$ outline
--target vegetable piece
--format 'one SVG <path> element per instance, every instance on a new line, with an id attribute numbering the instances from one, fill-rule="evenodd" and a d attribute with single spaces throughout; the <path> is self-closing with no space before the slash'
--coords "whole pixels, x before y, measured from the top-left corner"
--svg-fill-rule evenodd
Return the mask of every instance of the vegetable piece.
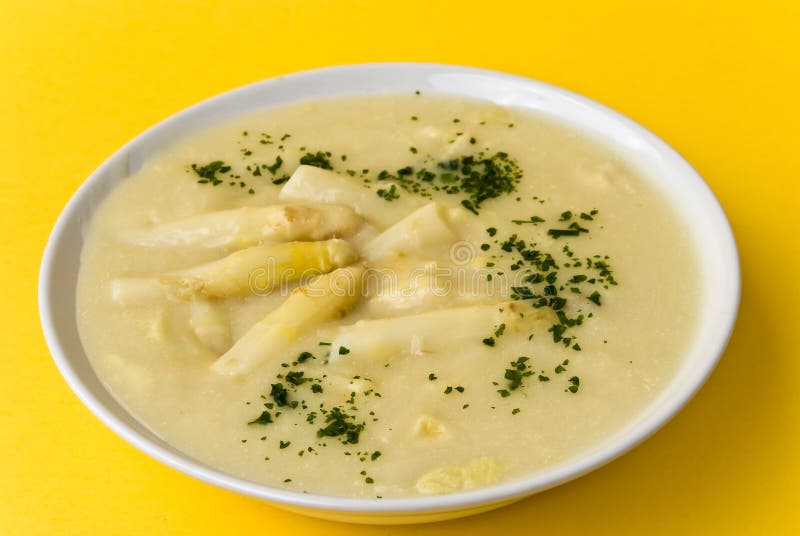
<path id="1" fill-rule="evenodd" d="M 360 184 L 356 179 L 312 166 L 300 165 L 279 193 L 279 199 L 284 202 L 310 202 L 346 205 L 371 222 L 383 228 L 390 226 L 410 213 L 420 205 L 420 200 L 412 196 L 402 196 L 389 202 L 376 195 L 374 191 Z"/>
<path id="2" fill-rule="evenodd" d="M 361 293 L 361 283 L 364 267 L 360 265 L 345 267 L 316 278 L 304 286 L 296 288 L 280 306 L 268 314 L 248 331 L 224 354 L 210 367 L 214 372 L 225 375 L 243 374 L 272 359 L 279 359 L 285 356 L 290 346 L 294 343 L 307 331 L 331 319 L 344 316 L 357 301 Z"/>
<path id="3" fill-rule="evenodd" d="M 277 285 L 289 283 L 315 275 L 329 272 L 335 268 L 349 265 L 358 259 L 358 253 L 348 242 L 338 239 L 319 242 L 297 242 L 253 247 L 241 250 L 216 261 L 190 268 L 162 274 L 149 278 L 122 278 L 112 281 L 110 288 L 113 301 L 121 305 L 141 304 L 165 299 L 220 298 L 252 294 L 265 295 L 272 291 Z"/>
<path id="4" fill-rule="evenodd" d="M 502 466 L 492 459 L 486 458 L 478 458 L 463 466 L 453 466 L 443 467 L 429 472 L 421 476 L 416 483 L 416 488 L 419 493 L 426 495 L 439 494 L 471 489 L 490 484 L 498 480 L 503 471 Z"/>
<path id="5" fill-rule="evenodd" d="M 369 289 L 369 299 L 366 303 L 366 311 L 373 317 L 383 317 L 429 310 L 439 307 L 448 307 L 480 303 L 488 303 L 493 300 L 483 288 L 476 285 L 467 292 L 458 292 L 458 277 L 462 276 L 473 277 L 474 273 L 467 268 L 434 261 L 425 261 L 412 257 L 395 261 L 390 269 L 373 268 L 366 279 Z"/>
<path id="6" fill-rule="evenodd" d="M 156 279 L 140 278 L 118 278 L 110 281 L 109 288 L 111 299 L 115 304 L 123 306 L 130 306 L 154 303 L 168 299 L 170 294 L 170 289 L 169 285 Z"/>
<path id="7" fill-rule="evenodd" d="M 278 285 L 329 272 L 335 268 L 349 265 L 358 259 L 358 253 L 347 241 L 337 239 L 320 242 L 296 242 L 248 248 L 234 253 L 222 259 L 192 268 L 169 273 L 159 277 L 160 280 L 170 285 L 176 295 L 183 297 L 190 295 L 199 295 L 216 298 L 254 294 L 262 295 L 270 292 Z"/>
<path id="8" fill-rule="evenodd" d="M 509 327 L 522 318 L 517 312 L 528 306 L 513 302 L 501 304 L 479 305 L 436 310 L 418 314 L 373 320 L 362 320 L 348 326 L 342 327 L 339 334 L 333 339 L 330 360 L 332 364 L 342 360 L 384 360 L 399 354 L 418 354 L 441 351 L 451 351 L 465 341 L 474 340 L 479 343 L 481 338 L 481 334 L 493 329 L 503 322 Z M 338 349 L 344 346 L 350 350 L 348 355 L 340 356 Z M 447 333 L 448 337 L 441 337 L 442 333 Z"/>
<path id="9" fill-rule="evenodd" d="M 364 248 L 364 258 L 373 261 L 392 255 L 415 256 L 427 256 L 437 249 L 440 256 L 446 256 L 449 251 L 449 247 L 458 239 L 450 227 L 450 220 L 457 217 L 436 203 L 429 203 L 413 212 L 387 229 L 382 233 L 367 243 Z M 453 211 L 457 214 L 463 211 Z"/>
<path id="10" fill-rule="evenodd" d="M 228 321 L 215 305 L 203 300 L 192 300 L 190 303 L 190 309 L 189 324 L 193 332 L 200 342 L 213 351 L 218 354 L 222 354 L 231 346 L 231 342 L 230 326 Z"/>
<path id="11" fill-rule="evenodd" d="M 413 434 L 415 438 L 426 440 L 438 439 L 449 434 L 446 426 L 437 418 L 427 414 L 423 414 L 418 417 L 413 426 Z"/>
<path id="12" fill-rule="evenodd" d="M 201 214 L 177 221 L 155 225 L 148 229 L 129 232 L 120 236 L 121 241 L 134 245 L 148 247 L 168 247 L 198 245 L 205 247 L 247 247 L 263 242 L 282 242 L 294 240 L 320 240 L 351 235 L 361 227 L 362 219 L 349 207 L 332 205 L 312 206 L 287 204 L 262 207 L 247 207 Z"/>

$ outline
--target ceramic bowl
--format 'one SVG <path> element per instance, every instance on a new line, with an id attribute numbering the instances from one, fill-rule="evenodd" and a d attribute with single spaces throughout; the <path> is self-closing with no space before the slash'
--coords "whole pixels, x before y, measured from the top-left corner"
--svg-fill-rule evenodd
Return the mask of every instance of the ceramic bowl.
<path id="1" fill-rule="evenodd" d="M 328 519 L 370 523 L 408 523 L 440 520 L 473 514 L 501 506 L 578 477 L 623 454 L 661 427 L 685 405 L 712 371 L 724 349 L 736 319 L 740 289 L 739 263 L 733 235 L 720 205 L 704 181 L 683 158 L 659 138 L 631 120 L 592 100 L 538 81 L 502 73 L 456 66 L 410 63 L 389 63 L 335 67 L 278 77 L 222 94 L 185 110 L 144 132 L 109 158 L 83 184 L 64 209 L 49 239 L 41 266 L 39 292 L 41 321 L 46 339 L 58 368 L 74 392 L 101 421 L 138 449 L 164 463 L 200 480 L 299 512 Z M 665 389 L 624 428 L 587 451 L 560 464 L 511 481 L 471 491 L 438 496 L 372 500 L 303 494 L 263 485 L 216 470 L 165 443 L 130 415 L 104 388 L 87 359 L 76 328 L 76 283 L 86 227 L 104 197 L 164 146 L 214 124 L 267 107 L 317 98 L 385 92 L 419 91 L 466 96 L 551 116 L 604 140 L 630 164 L 646 171 L 646 176 L 668 198 L 688 225 L 702 266 L 702 301 L 696 338 L 683 357 L 683 364 Z"/>

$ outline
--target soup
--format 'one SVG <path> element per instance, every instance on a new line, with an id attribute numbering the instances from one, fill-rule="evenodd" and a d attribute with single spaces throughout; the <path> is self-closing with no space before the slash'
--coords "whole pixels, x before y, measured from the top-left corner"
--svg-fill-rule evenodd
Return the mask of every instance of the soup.
<path id="1" fill-rule="evenodd" d="M 296 491 L 340 496 L 384 498 L 457 492 L 520 478 L 572 459 L 614 435 L 640 414 L 673 377 L 694 335 L 700 293 L 697 261 L 687 228 L 646 177 L 599 141 L 544 116 L 454 96 L 418 94 L 337 98 L 268 109 L 177 141 L 110 192 L 90 222 L 82 255 L 77 294 L 79 333 L 91 363 L 110 393 L 156 435 L 205 464 L 252 481 Z"/>

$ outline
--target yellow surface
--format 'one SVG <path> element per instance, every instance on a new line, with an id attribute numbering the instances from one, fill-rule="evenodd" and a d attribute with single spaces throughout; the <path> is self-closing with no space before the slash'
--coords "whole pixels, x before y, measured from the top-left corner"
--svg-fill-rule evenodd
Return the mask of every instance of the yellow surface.
<path id="1" fill-rule="evenodd" d="M 267 534 L 513 534 L 684 533 L 787 534 L 800 532 L 800 295 L 798 251 L 800 160 L 800 5 L 796 2 L 704 2 L 681 0 L 654 7 L 653 2 L 413 1 L 119 1 L 47 2 L 0 0 L 0 208 L 2 287 L 0 319 L 0 534 L 227 534 L 232 528 Z M 155 122 L 208 96 L 274 75 L 328 65 L 385 60 L 414 60 L 458 63 L 508 71 L 564 86 L 610 105 L 653 130 L 687 157 L 710 183 L 731 218 L 741 251 L 744 289 L 740 319 L 728 351 L 707 386 L 675 420 L 634 452 L 589 476 L 503 509 L 464 520 L 420 527 L 356 527 L 306 518 L 197 482 L 142 455 L 105 428 L 73 396 L 54 367 L 40 332 L 36 302 L 36 275 L 45 240 L 63 205 L 87 175 L 118 147 Z"/>

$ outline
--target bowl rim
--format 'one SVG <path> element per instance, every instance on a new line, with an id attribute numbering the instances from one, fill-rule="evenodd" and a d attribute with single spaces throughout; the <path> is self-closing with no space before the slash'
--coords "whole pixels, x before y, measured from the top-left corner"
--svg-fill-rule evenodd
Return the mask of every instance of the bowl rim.
<path id="1" fill-rule="evenodd" d="M 157 123 L 121 147 L 87 178 L 67 203 L 53 228 L 44 251 L 39 274 L 38 298 L 41 324 L 47 344 L 57 367 L 72 390 L 95 416 L 118 435 L 139 450 L 163 463 L 188 475 L 222 488 L 287 506 L 354 514 L 380 514 L 409 515 L 468 509 L 474 507 L 508 502 L 554 487 L 596 469 L 629 451 L 663 426 L 683 408 L 704 383 L 717 364 L 729 341 L 737 316 L 741 290 L 739 258 L 732 230 L 721 206 L 708 185 L 683 157 L 665 142 L 644 127 L 618 112 L 582 95 L 538 80 L 492 70 L 447 64 L 411 62 L 385 62 L 352 64 L 308 70 L 271 78 L 222 93 L 193 105 Z M 171 452 L 129 426 L 96 397 L 82 379 L 63 348 L 49 299 L 53 289 L 52 281 L 58 268 L 56 247 L 70 227 L 76 224 L 76 215 L 90 193 L 90 186 L 102 179 L 114 166 L 119 164 L 140 141 L 220 105 L 253 92 L 266 91 L 287 81 L 310 81 L 328 76 L 362 77 L 399 71 L 413 73 L 422 76 L 440 73 L 450 73 L 485 76 L 497 81 L 524 85 L 539 92 L 565 98 L 594 111 L 632 131 L 691 181 L 710 217 L 716 219 L 720 242 L 729 270 L 726 283 L 729 293 L 721 298 L 727 315 L 722 318 L 712 354 L 707 356 L 689 381 L 642 422 L 610 444 L 606 442 L 587 455 L 573 457 L 554 467 L 506 482 L 473 490 L 441 495 L 375 499 L 365 499 L 302 493 L 271 487 L 231 475 L 179 454 Z"/>

